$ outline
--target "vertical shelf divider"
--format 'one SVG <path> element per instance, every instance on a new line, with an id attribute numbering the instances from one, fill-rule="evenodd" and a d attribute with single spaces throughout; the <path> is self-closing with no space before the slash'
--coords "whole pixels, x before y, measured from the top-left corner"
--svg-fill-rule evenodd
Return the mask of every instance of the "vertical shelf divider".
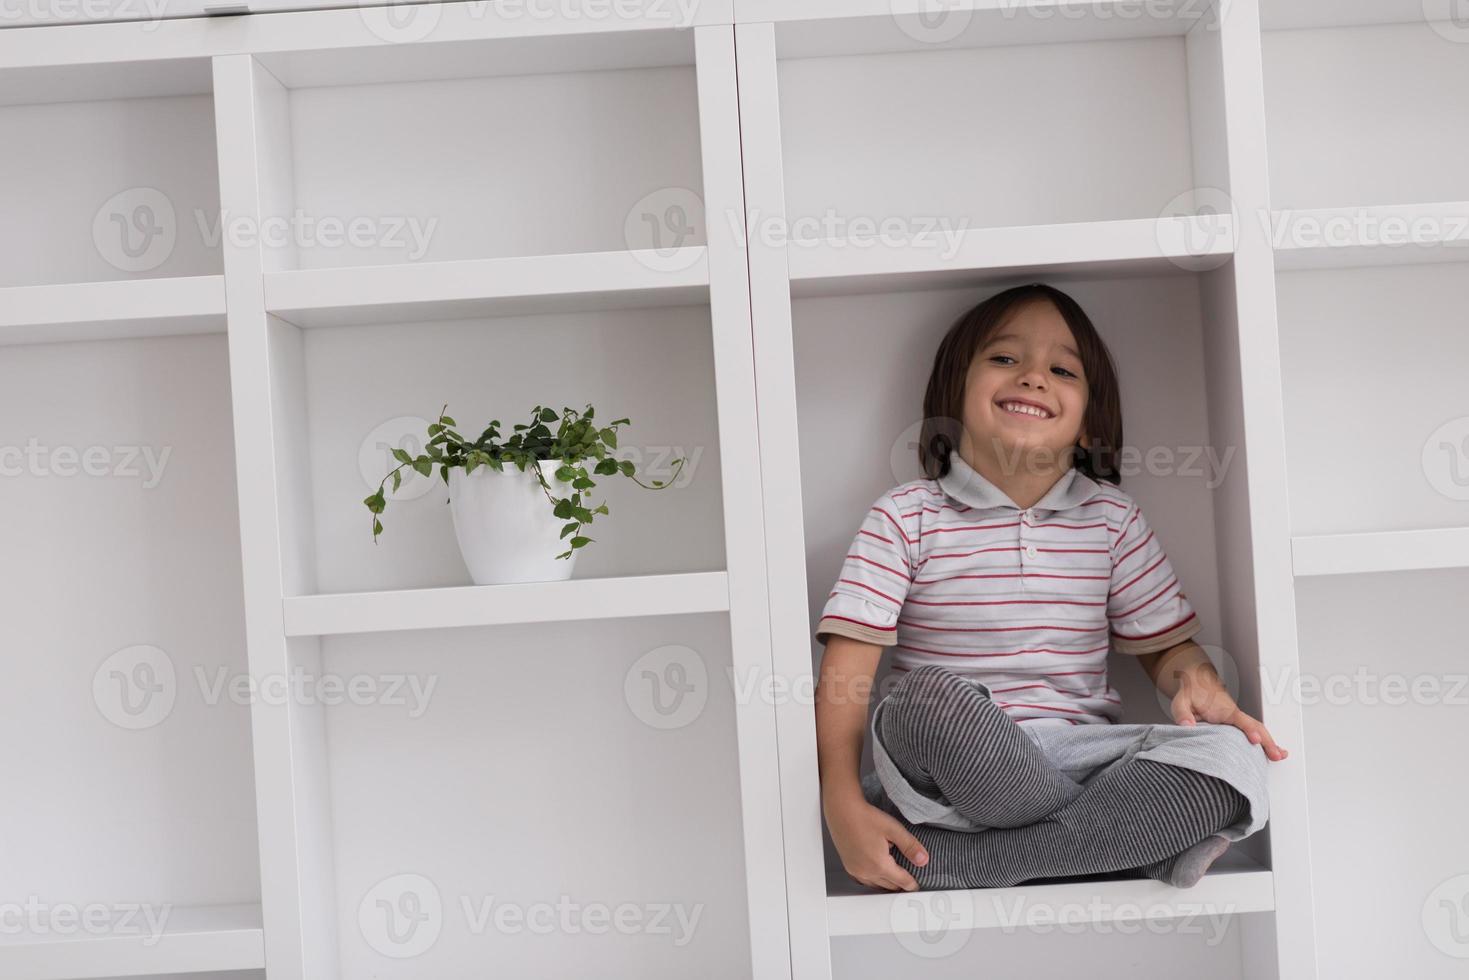
<path id="1" fill-rule="evenodd" d="M 759 429 L 766 541 L 769 570 L 771 627 L 776 638 L 771 652 L 776 673 L 792 691 L 815 690 L 808 635 L 806 566 L 789 275 L 786 248 L 765 240 L 756 228 L 747 233 L 756 371 L 760 400 Z M 791 975 L 794 980 L 828 980 L 831 974 L 823 836 L 816 747 L 814 704 L 790 697 L 777 706 L 775 722 L 779 741 L 785 872 L 791 936 Z M 742 143 L 747 214 L 783 228 L 786 214 L 774 24 L 768 22 L 736 25 Z"/>
<path id="2" fill-rule="evenodd" d="M 1271 690 L 1273 679 L 1300 674 L 1283 419 L 1283 398 L 1273 251 L 1266 224 L 1259 219 L 1270 212 L 1259 0 L 1217 0 L 1211 15 L 1221 34 L 1225 126 L 1230 194 L 1238 215 L 1235 257 L 1235 301 L 1237 305 L 1239 377 L 1245 442 L 1249 450 L 1247 477 L 1261 684 Z M 1271 868 L 1275 885 L 1275 938 L 1279 976 L 1285 980 L 1313 980 L 1317 976 L 1306 782 L 1307 758 L 1301 705 L 1288 698 L 1268 704 L 1262 695 L 1262 721 L 1291 754 L 1290 759 L 1269 766 Z"/>
<path id="3" fill-rule="evenodd" d="M 734 30 L 729 24 L 695 27 L 696 67 L 710 286 L 710 302 L 730 600 L 729 609 L 747 887 L 752 976 L 760 980 L 791 976 L 786 887 L 783 856 L 781 783 L 773 698 L 767 698 L 772 667 L 761 465 L 746 247 L 742 243 L 745 210 Z M 740 701 L 738 691 L 756 692 Z"/>
<path id="4" fill-rule="evenodd" d="M 264 306 L 262 236 L 245 236 L 249 244 L 233 243 L 227 233 L 222 239 L 241 536 L 247 647 L 250 674 L 255 685 L 288 678 L 294 654 L 314 659 L 320 655 L 315 638 L 287 641 L 283 610 L 288 571 L 297 578 L 309 567 L 306 528 L 292 525 L 292 495 L 280 492 L 283 485 L 298 485 L 305 475 L 282 473 L 283 467 L 301 465 L 297 448 L 305 433 L 291 434 L 290 426 L 301 422 L 298 404 L 294 412 L 272 368 L 274 359 L 290 360 L 292 347 L 299 348 L 294 327 L 272 322 Z M 273 980 L 320 980 L 337 976 L 337 939 L 325 733 L 319 708 L 259 698 L 251 707 L 267 975 Z M 258 222 L 267 211 L 270 183 L 260 163 L 265 143 L 284 138 L 288 125 L 284 87 L 249 54 L 215 56 L 213 63 L 222 213 L 232 221 Z"/>

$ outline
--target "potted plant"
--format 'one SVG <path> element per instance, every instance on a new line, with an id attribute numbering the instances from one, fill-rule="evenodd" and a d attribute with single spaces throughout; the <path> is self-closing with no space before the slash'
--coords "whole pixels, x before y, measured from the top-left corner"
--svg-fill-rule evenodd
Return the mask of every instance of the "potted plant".
<path id="1" fill-rule="evenodd" d="M 528 423 L 514 425 L 511 436 L 501 440 L 498 420 L 494 420 L 472 441 L 461 436 L 445 405 L 437 421 L 428 426 L 424 451 L 415 457 L 402 449 L 392 450 L 398 463 L 363 502 L 372 514 L 374 542 L 383 531 L 381 517 L 386 505 L 385 489 L 390 480 L 394 491 L 398 490 L 405 466 L 428 478 L 436 469 L 449 490 L 451 514 L 460 551 L 476 585 L 565 580 L 571 576 L 578 550 L 595 540 L 581 533 L 597 514 L 609 514 L 606 502 L 591 508 L 585 494 L 596 486 L 593 476 L 624 475 L 647 489 L 665 489 L 672 481 L 655 480 L 646 485 L 635 476 L 633 462 L 608 456 L 617 449 L 617 428 L 631 423 L 626 417 L 598 427 L 591 404 L 582 412 L 565 407 L 559 415 L 549 407 L 536 406 Z M 685 460 L 678 457 L 674 475 L 675 479 Z M 565 551 L 551 555 L 569 536 Z M 549 426 L 560 421 L 554 433 Z"/>

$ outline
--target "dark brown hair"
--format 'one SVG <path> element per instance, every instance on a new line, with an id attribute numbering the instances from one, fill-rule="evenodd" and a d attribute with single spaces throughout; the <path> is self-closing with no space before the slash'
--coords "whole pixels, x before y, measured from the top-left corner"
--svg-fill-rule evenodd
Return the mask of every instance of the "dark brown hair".
<path id="1" fill-rule="evenodd" d="M 1111 355 L 1086 314 L 1071 296 L 1045 283 L 1029 283 L 1001 291 L 962 314 L 949 329 L 937 349 L 924 400 L 924 417 L 918 447 L 919 463 L 928 478 L 935 479 L 948 473 L 950 451 L 958 448 L 962 423 L 966 381 L 973 357 L 1011 314 L 1031 302 L 1049 301 L 1063 317 L 1076 342 L 1089 390 L 1082 431 L 1091 445 L 1074 449 L 1074 466 L 1092 479 L 1118 483 L 1117 455 L 1121 449 L 1123 434 L 1119 386 Z"/>

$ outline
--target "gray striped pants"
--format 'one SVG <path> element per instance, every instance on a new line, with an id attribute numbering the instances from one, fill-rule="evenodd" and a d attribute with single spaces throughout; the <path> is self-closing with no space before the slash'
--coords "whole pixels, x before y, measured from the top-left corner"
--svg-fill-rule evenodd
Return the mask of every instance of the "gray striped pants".
<path id="1" fill-rule="evenodd" d="M 921 887 L 996 887 L 1033 879 L 1150 868 L 1213 835 L 1236 841 L 1256 831 L 1267 820 L 1266 757 L 1239 729 L 1229 725 L 1019 725 L 994 704 L 984 684 L 940 666 L 925 666 L 910 673 L 877 705 L 872 722 L 875 775 L 863 781 L 868 800 L 899 817 L 930 853 L 927 864 L 918 868 L 897 854 L 898 864 L 915 877 Z"/>

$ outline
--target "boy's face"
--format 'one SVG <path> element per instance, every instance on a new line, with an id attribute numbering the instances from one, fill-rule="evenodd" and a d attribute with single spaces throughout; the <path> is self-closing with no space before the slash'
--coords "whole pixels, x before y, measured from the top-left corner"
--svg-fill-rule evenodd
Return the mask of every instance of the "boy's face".
<path id="1" fill-rule="evenodd" d="M 1037 299 L 1013 311 L 973 357 L 967 375 L 963 420 L 967 438 L 977 453 L 1001 466 L 1031 459 L 1046 469 L 1067 467 L 1073 448 L 1081 439 L 1089 390 L 1074 337 L 1059 311 L 1050 302 Z"/>

